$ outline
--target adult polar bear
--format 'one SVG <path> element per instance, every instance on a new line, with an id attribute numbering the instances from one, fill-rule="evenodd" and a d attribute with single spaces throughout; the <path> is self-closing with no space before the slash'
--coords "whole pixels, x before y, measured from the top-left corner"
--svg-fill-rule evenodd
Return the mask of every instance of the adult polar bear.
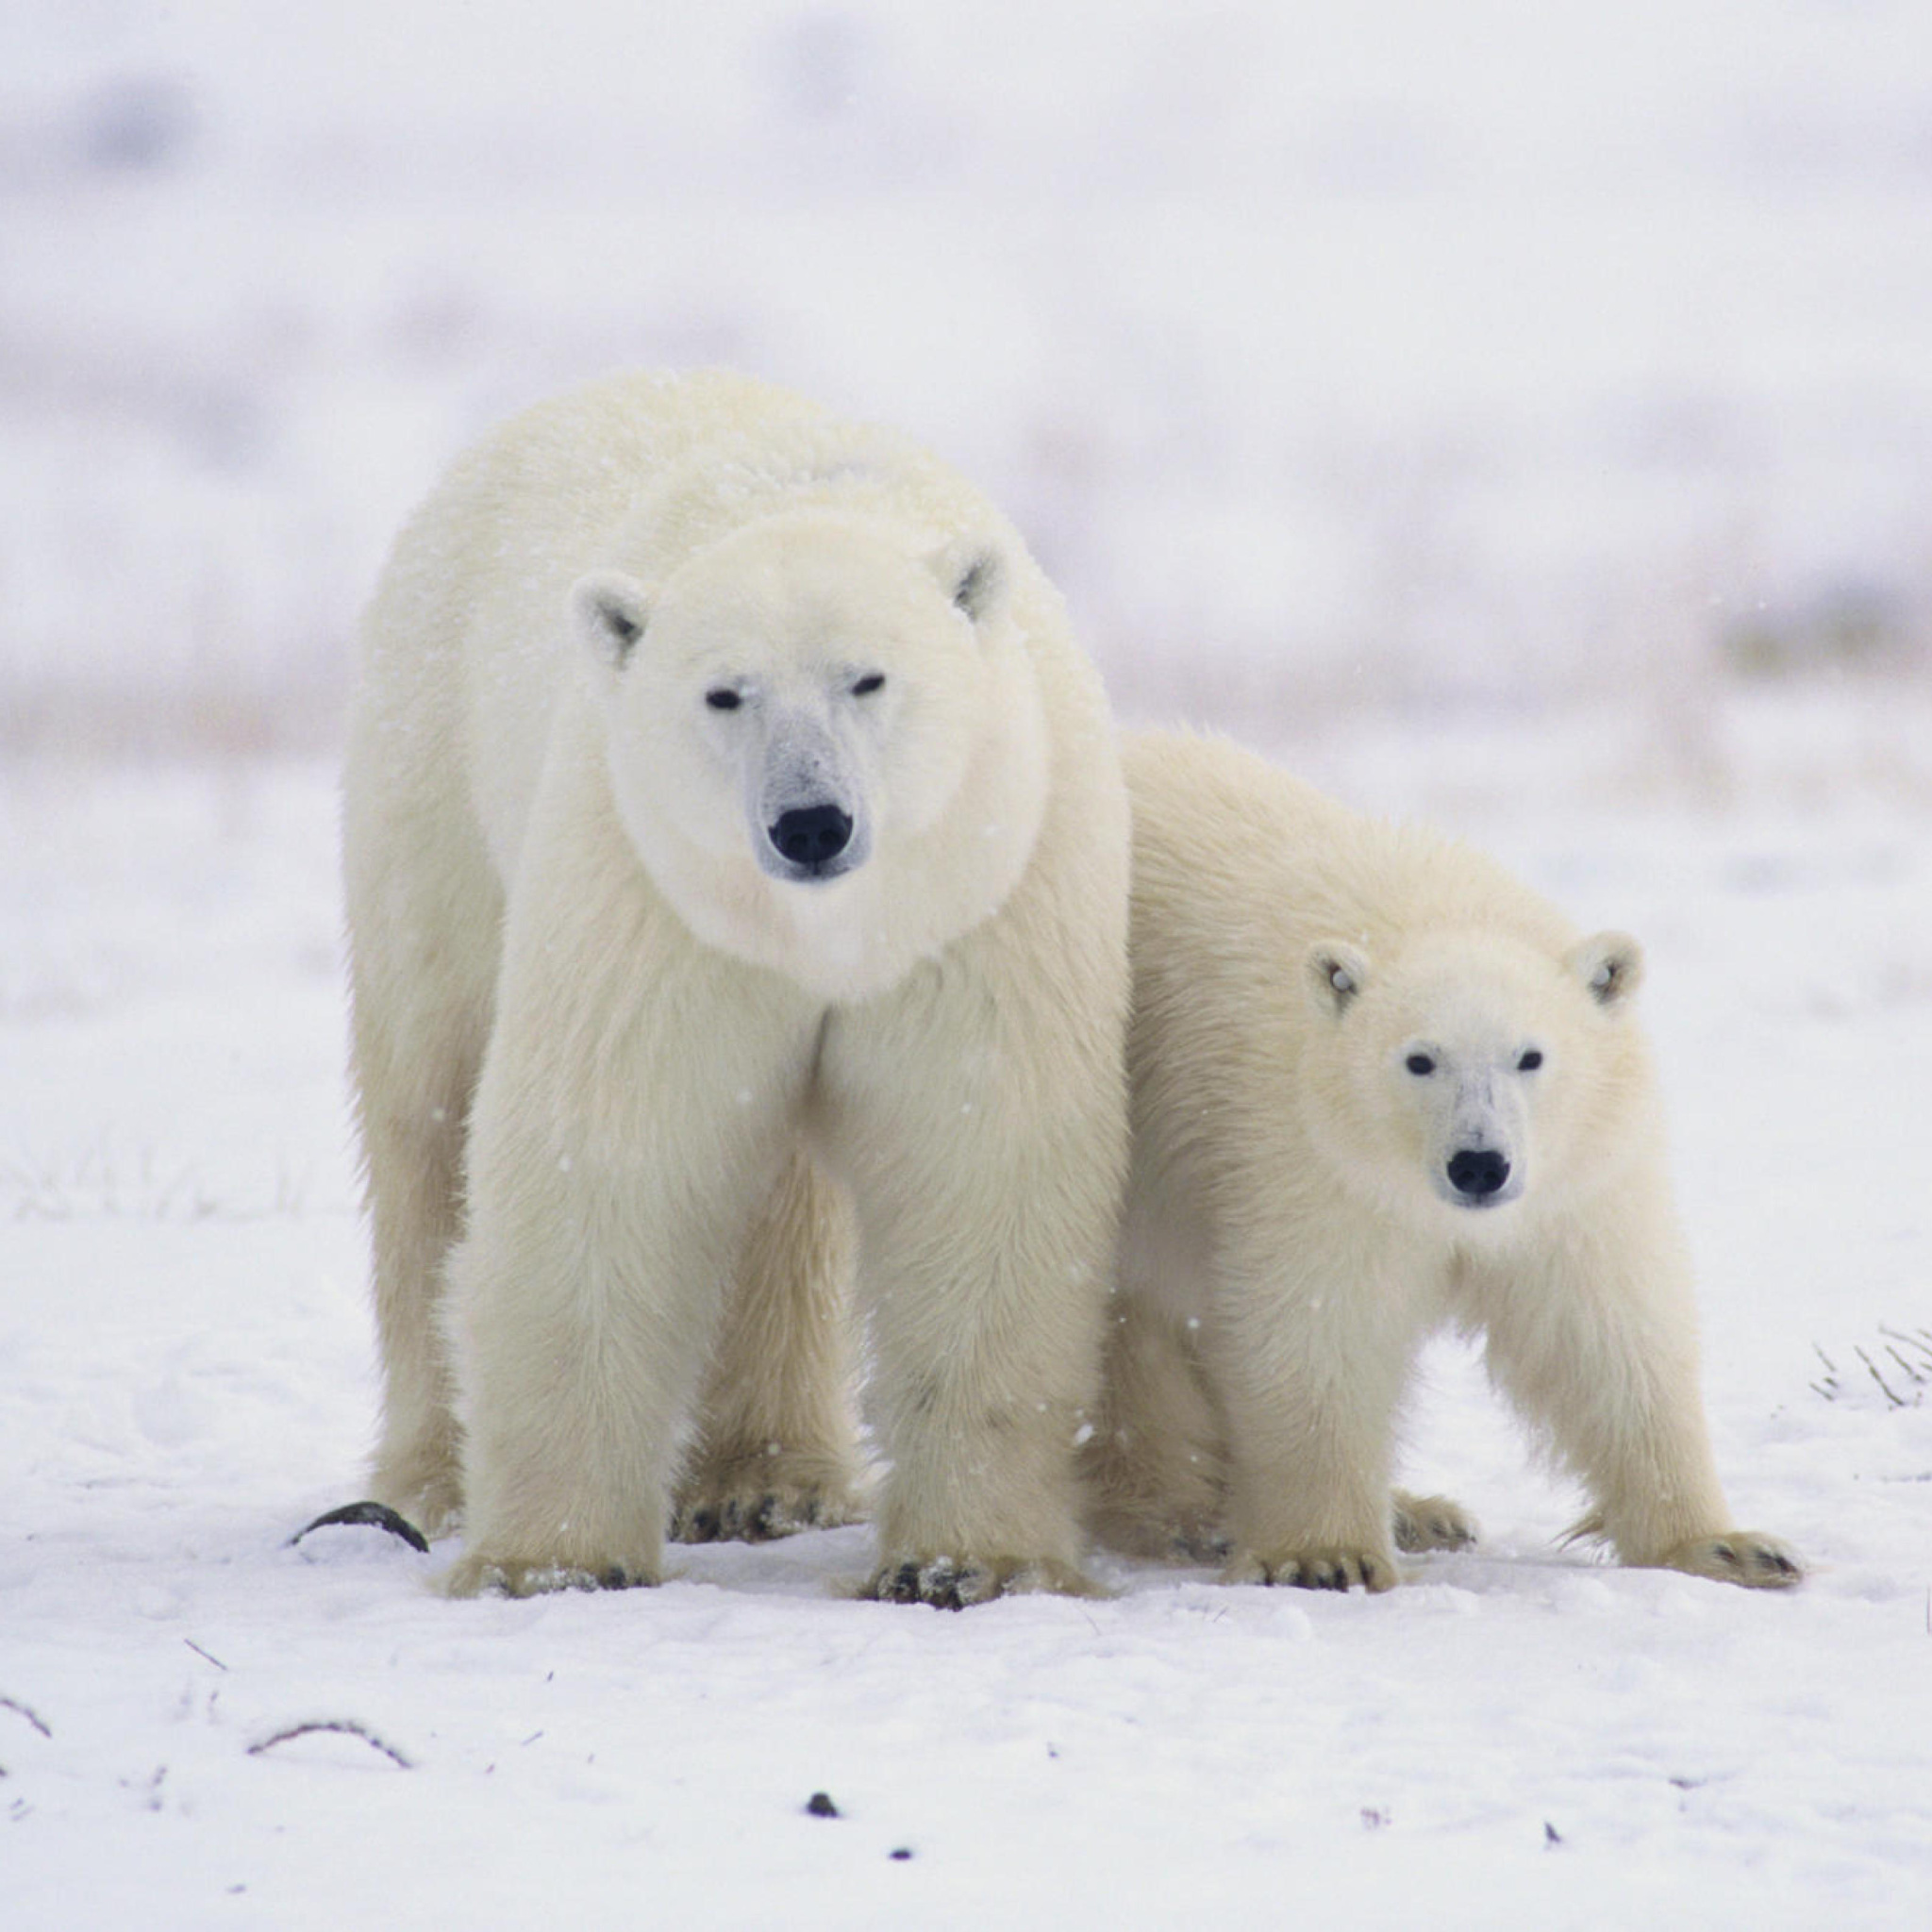
<path id="1" fill-rule="evenodd" d="M 1125 752 L 1134 817 L 1132 1090 L 1134 1148 L 1105 1420 L 1087 1456 L 1105 1537 L 1150 1554 L 1232 1539 L 1231 1579 L 1385 1589 L 1397 1579 L 1393 1548 L 1457 1544 L 1471 1534 L 1456 1506 L 1390 1495 L 1391 1443 L 1399 1401 L 1422 1337 L 1444 1321 L 1485 1335 L 1491 1374 L 1587 1486 L 1594 1510 L 1578 1531 L 1606 1540 L 1624 1560 L 1757 1586 L 1795 1583 L 1800 1566 L 1774 1539 L 1730 1528 L 1701 1408 L 1690 1274 L 1671 1196 L 1653 1075 L 1631 1005 L 1641 957 L 1624 935 L 1579 936 L 1555 909 L 1482 856 L 1427 830 L 1374 824 L 1224 742 L 1147 735 Z"/>
<path id="2" fill-rule="evenodd" d="M 464 1520 L 456 1592 L 655 1581 L 675 1482 L 686 1524 L 753 1535 L 850 1515 L 853 1451 L 839 1352 L 827 1340 L 853 1219 L 888 1475 L 879 1510 L 878 1595 L 946 1603 L 1080 1582 L 1073 1446 L 1092 1394 L 1125 1141 L 1127 815 L 1117 750 L 1096 675 L 1073 642 L 1060 603 L 1010 526 L 968 485 L 915 448 L 747 378 L 616 377 L 527 411 L 464 458 L 402 532 L 367 617 L 346 767 L 344 829 L 356 1088 L 371 1199 L 386 1406 L 375 1492 L 433 1529 Z"/>

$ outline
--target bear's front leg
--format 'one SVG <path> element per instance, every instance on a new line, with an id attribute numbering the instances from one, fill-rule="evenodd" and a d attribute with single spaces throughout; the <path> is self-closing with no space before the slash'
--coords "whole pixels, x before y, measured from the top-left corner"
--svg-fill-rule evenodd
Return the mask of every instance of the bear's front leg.
<path id="1" fill-rule="evenodd" d="M 677 1451 L 746 1238 L 782 1169 L 809 1058 L 817 1016 L 772 977 L 702 950 L 659 908 L 629 907 L 608 887 L 577 899 L 597 911 L 591 927 L 559 903 L 510 930 L 497 1022 L 476 1096 L 470 1148 L 468 1231 L 450 1260 L 448 1318 L 463 1404 L 467 1552 L 445 1584 L 453 1593 L 621 1587 L 657 1582 Z"/>
<path id="2" fill-rule="evenodd" d="M 817 1115 L 829 1156 L 852 1180 L 859 1221 L 860 1280 L 873 1352 L 872 1420 L 890 1466 L 878 1505 L 879 1556 L 870 1592 L 887 1600 L 960 1607 L 1020 1590 L 1085 1593 L 1074 1456 L 1096 1427 L 1100 1334 L 1125 1152 L 1125 1108 L 1118 1031 L 1105 999 L 1097 1015 L 1054 1010 L 1036 984 L 1007 996 L 975 964 L 951 957 L 885 1001 L 837 1017 L 821 1065 Z"/>
<path id="3" fill-rule="evenodd" d="M 1487 1357 L 1492 1375 L 1583 1479 L 1595 1507 L 1569 1536 L 1603 1540 L 1625 1564 L 1669 1568 L 1750 1587 L 1787 1587 L 1803 1579 L 1802 1561 L 1775 1538 L 1733 1528 L 1711 1453 L 1699 1383 L 1697 1340 L 1689 1265 L 1661 1176 L 1626 1188 L 1619 1212 L 1551 1236 L 1528 1257 L 1472 1277 L 1487 1329 Z"/>
<path id="4" fill-rule="evenodd" d="M 1359 1234 L 1325 1236 L 1324 1215 L 1311 1203 L 1307 1212 L 1275 1214 L 1266 1224 L 1226 1225 L 1218 1243 L 1220 1264 L 1209 1300 L 1208 1357 L 1226 1409 L 1234 1467 L 1231 1516 L 1233 1549 L 1224 1580 L 1317 1589 L 1387 1591 L 1401 1581 L 1394 1546 L 1401 1500 L 1391 1507 L 1391 1472 L 1395 1411 L 1408 1376 L 1421 1324 L 1414 1301 L 1420 1270 L 1372 1251 Z"/>

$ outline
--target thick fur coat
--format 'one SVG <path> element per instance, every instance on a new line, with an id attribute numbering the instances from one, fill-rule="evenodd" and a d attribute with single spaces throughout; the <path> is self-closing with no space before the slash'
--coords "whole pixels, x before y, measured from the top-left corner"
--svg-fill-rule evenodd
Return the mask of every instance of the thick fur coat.
<path id="1" fill-rule="evenodd" d="M 740 376 L 616 377 L 525 412 L 465 457 L 403 530 L 365 619 L 343 803 L 355 1084 L 368 1177 L 386 1393 L 376 1493 L 434 1529 L 463 1523 L 455 1591 L 654 1581 L 665 1533 L 762 1535 L 854 1513 L 858 1480 L 841 1313 L 854 1274 L 868 1328 L 877 1441 L 892 1466 L 879 1501 L 878 1594 L 958 1603 L 1024 1586 L 1079 1587 L 1073 1443 L 1089 1422 L 1125 1143 L 1127 813 L 1117 750 L 1095 674 L 1073 641 L 1061 604 L 1008 523 L 963 480 L 905 442 Z"/>
<path id="2" fill-rule="evenodd" d="M 1088 1455 L 1098 1528 L 1112 1541 L 1150 1555 L 1227 1545 L 1230 1578 L 1384 1589 L 1397 1579 L 1395 1548 L 1460 1543 L 1474 1532 L 1454 1505 L 1391 1494 L 1397 1411 L 1422 1340 L 1445 1324 L 1483 1337 L 1491 1376 L 1589 1492 L 1586 1524 L 1624 1560 L 1756 1585 L 1796 1581 L 1797 1562 L 1774 1539 L 1733 1528 L 1711 1457 L 1701 1397 L 1690 1270 L 1673 1199 L 1656 1083 L 1633 1002 L 1642 957 L 1625 935 L 1586 936 L 1489 858 L 1433 832 L 1371 822 L 1225 742 L 1148 734 L 1125 753 L 1135 820 L 1130 1071 L 1134 1139 L 1105 1422 Z"/>

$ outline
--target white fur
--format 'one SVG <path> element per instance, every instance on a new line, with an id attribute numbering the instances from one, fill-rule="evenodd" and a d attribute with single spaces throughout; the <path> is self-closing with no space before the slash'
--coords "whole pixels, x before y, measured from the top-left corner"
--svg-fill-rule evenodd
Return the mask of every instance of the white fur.
<path id="1" fill-rule="evenodd" d="M 1636 942 L 1613 933 L 1582 940 L 1556 910 L 1484 857 L 1429 831 L 1374 824 L 1226 743 L 1149 734 L 1125 751 L 1135 819 L 1134 1008 L 1129 1054 L 1135 1139 L 1109 1372 L 1108 1416 L 1090 1458 L 1103 1534 L 1132 1548 L 1192 1548 L 1231 1539 L 1230 1577 L 1384 1588 L 1397 1579 L 1393 1542 L 1457 1542 L 1459 1518 L 1390 1491 L 1395 1417 L 1421 1340 L 1449 1323 L 1485 1337 L 1491 1375 L 1588 1489 L 1594 1509 L 1584 1526 L 1633 1564 L 1665 1564 L 1748 1584 L 1794 1582 L 1798 1566 L 1773 1540 L 1730 1529 L 1702 1414 L 1690 1266 L 1672 1200 L 1655 1080 L 1630 999 L 1641 973 Z"/>
<path id="2" fill-rule="evenodd" d="M 1127 812 L 1102 694 L 1052 591 L 1011 528 L 970 486 L 912 447 L 745 378 L 616 377 L 525 413 L 463 458 L 400 536 L 365 624 L 343 813 L 357 1089 L 369 1177 L 387 1393 L 376 1492 L 440 1528 L 463 1514 L 469 1546 L 453 1589 L 653 1580 L 674 1496 L 685 1534 L 758 1534 L 853 1514 L 857 1475 L 839 1327 L 844 1281 L 856 1264 L 877 1379 L 877 1435 L 893 1466 L 882 1498 L 879 1591 L 961 1602 L 1029 1579 L 1077 1585 L 1071 1447 L 1091 1399 L 1124 1144 Z"/>

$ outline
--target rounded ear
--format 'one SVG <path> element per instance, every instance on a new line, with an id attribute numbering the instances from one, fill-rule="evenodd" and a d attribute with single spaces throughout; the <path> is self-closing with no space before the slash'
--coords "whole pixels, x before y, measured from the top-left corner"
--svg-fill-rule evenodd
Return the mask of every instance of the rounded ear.
<path id="1" fill-rule="evenodd" d="M 954 540 L 930 556 L 927 562 L 954 605 L 976 625 L 998 608 L 1007 592 L 1008 571 L 999 548 L 986 539 L 968 536 Z"/>
<path id="2" fill-rule="evenodd" d="M 648 620 L 651 592 L 637 580 L 619 571 L 597 571 L 583 576 L 574 585 L 569 598 L 578 638 L 599 665 L 608 670 L 623 670 Z"/>
<path id="3" fill-rule="evenodd" d="M 1321 1012 L 1337 1017 L 1345 1011 L 1366 984 L 1368 966 L 1366 956 L 1357 948 L 1342 941 L 1322 941 L 1310 948 L 1305 958 L 1305 979 L 1310 998 Z"/>
<path id="4" fill-rule="evenodd" d="M 1643 955 L 1638 941 L 1624 932 L 1607 931 L 1591 936 L 1573 947 L 1565 957 L 1565 968 L 1581 981 L 1592 998 L 1606 1008 L 1618 1008 L 1629 1000 L 1641 983 L 1643 972 Z"/>

